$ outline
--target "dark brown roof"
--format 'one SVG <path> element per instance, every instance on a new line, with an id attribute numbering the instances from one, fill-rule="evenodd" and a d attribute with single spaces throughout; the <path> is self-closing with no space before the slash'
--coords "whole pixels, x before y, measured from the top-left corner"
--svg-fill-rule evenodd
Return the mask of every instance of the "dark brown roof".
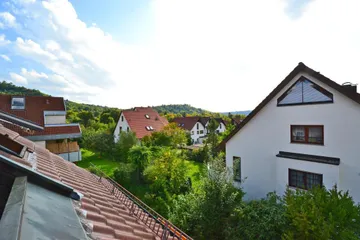
<path id="1" fill-rule="evenodd" d="M 235 128 L 233 132 L 224 139 L 219 145 L 219 149 L 225 150 L 225 146 L 227 141 L 228 141 L 242 128 L 268 103 L 298 74 L 301 72 L 303 72 L 313 77 L 319 81 L 338 91 L 339 92 L 350 99 L 360 104 L 360 94 L 354 91 L 350 90 L 328 78 L 312 69 L 304 64 L 305 63 L 300 62 L 290 73 L 263 101 Z"/>
<path id="2" fill-rule="evenodd" d="M 20 96 L 25 98 L 25 110 L 17 110 L 11 109 L 11 99 L 15 96 L 10 95 L 6 95 L 0 94 L 0 110 L 11 114 L 20 118 L 28 120 L 37 124 L 44 127 L 44 111 L 66 111 L 64 101 L 62 97 L 32 96 Z"/>
<path id="3" fill-rule="evenodd" d="M 18 133 L 22 136 L 26 137 L 31 136 L 39 136 L 48 135 L 67 134 L 76 134 L 81 133 L 81 130 L 79 125 L 60 126 L 44 127 L 44 131 L 33 131 L 29 132 L 25 131 L 19 127 L 19 126 L 6 123 L 2 124 L 7 128 L 12 130 Z"/>
<path id="4" fill-rule="evenodd" d="M 144 137 L 144 136 L 151 135 L 152 132 L 162 130 L 164 126 L 166 126 L 168 123 L 167 119 L 164 118 L 159 115 L 158 112 L 150 107 L 135 107 L 137 108 L 122 111 L 122 112 L 130 127 L 131 131 L 135 132 L 137 138 L 140 139 Z M 154 130 L 153 131 L 149 131 L 145 128 L 148 126 L 152 126 Z M 145 115 L 149 115 L 149 119 L 146 118 Z"/>
<path id="5" fill-rule="evenodd" d="M 133 216 L 130 209 L 121 202 L 113 193 L 111 188 L 107 187 L 105 178 L 100 181 L 89 172 L 73 164 L 50 152 L 46 149 L 35 144 L 31 141 L 20 136 L 16 133 L 6 128 L 0 124 L 0 134 L 5 135 L 17 142 L 27 147 L 27 150 L 23 157 L 15 156 L 0 150 L 0 155 L 8 158 L 30 168 L 35 168 L 34 170 L 62 183 L 72 187 L 85 196 L 81 199 L 80 209 L 87 212 L 85 214 L 86 221 L 92 224 L 92 239 L 106 240 L 129 239 L 139 240 L 144 239 L 154 240 L 159 238 L 145 225 Z M 36 159 L 35 163 L 28 160 L 28 155 L 33 152 L 35 152 Z M 145 219 L 148 216 L 144 215 Z"/>
<path id="6" fill-rule="evenodd" d="M 178 126 L 182 128 L 190 131 L 194 126 L 197 122 L 200 122 L 201 124 L 200 117 L 177 117 L 179 118 L 174 118 L 173 121 L 174 122 L 178 124 Z M 204 126 L 206 125 L 202 123 Z"/>

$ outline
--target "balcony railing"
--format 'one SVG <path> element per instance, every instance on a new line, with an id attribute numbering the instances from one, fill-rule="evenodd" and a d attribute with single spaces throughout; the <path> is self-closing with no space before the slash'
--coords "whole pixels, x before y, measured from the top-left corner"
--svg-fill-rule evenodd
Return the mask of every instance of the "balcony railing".
<path id="1" fill-rule="evenodd" d="M 104 173 L 93 164 L 91 162 L 91 166 L 97 169 L 101 176 L 99 176 L 92 174 L 95 179 L 100 182 L 122 203 L 130 209 L 131 214 L 141 221 L 148 227 L 158 236 L 163 240 L 171 239 L 186 240 L 193 240 L 188 235 L 179 229 L 173 224 L 147 205 L 111 178 Z"/>

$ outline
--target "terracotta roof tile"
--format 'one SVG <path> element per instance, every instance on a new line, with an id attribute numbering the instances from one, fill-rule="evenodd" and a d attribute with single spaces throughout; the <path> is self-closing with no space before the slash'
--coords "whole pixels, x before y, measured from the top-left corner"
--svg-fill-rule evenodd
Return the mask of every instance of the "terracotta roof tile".
<path id="1" fill-rule="evenodd" d="M 36 166 L 36 171 L 70 186 L 84 195 L 81 201 L 81 208 L 87 211 L 86 219 L 93 223 L 93 235 L 102 240 L 109 239 L 159 239 L 149 228 L 130 214 L 130 210 L 118 200 L 104 184 L 104 178 L 101 182 L 89 172 L 83 169 L 78 167 L 74 164 L 64 160 L 60 157 L 24 138 L 0 125 L 0 134 L 7 134 L 16 141 L 34 150 L 37 157 Z M 28 160 L 13 156 L 0 150 L 0 154 L 9 157 L 15 161 L 28 167 L 32 166 Z"/>
<path id="2" fill-rule="evenodd" d="M 65 111 L 64 101 L 62 97 L 56 97 L 34 96 L 25 96 L 25 110 L 15 110 L 11 109 L 11 100 L 13 96 L 0 94 L 0 110 L 11 114 L 21 118 L 29 120 L 42 126 L 44 126 L 44 116 L 43 111 Z"/>
<path id="3" fill-rule="evenodd" d="M 159 115 L 157 111 L 156 111 L 150 107 L 138 107 L 130 110 L 126 110 L 122 111 L 122 112 L 130 127 L 131 131 L 135 132 L 137 138 L 141 139 L 145 136 L 150 135 L 153 131 L 149 131 L 145 128 L 148 126 L 152 126 L 155 132 L 156 131 L 158 131 L 168 124 L 168 120 L 164 118 Z M 145 115 L 149 115 L 149 119 L 146 118 Z"/>

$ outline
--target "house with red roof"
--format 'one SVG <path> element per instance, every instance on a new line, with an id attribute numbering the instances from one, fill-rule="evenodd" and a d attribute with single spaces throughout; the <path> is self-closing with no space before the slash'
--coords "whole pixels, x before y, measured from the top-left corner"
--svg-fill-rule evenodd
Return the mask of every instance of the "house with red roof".
<path id="1" fill-rule="evenodd" d="M 182 117 L 174 118 L 173 121 L 174 122 L 178 124 L 178 126 L 184 129 L 190 133 L 193 144 L 202 144 L 205 139 L 208 132 L 208 125 L 211 119 L 210 117 L 205 117 L 193 116 L 191 117 Z M 213 118 L 217 121 L 218 125 L 218 126 L 216 130 L 217 133 L 221 133 L 225 131 L 226 129 L 226 123 L 223 119 L 219 118 Z"/>
<path id="2" fill-rule="evenodd" d="M 124 131 L 128 132 L 131 131 L 135 133 L 137 138 L 141 139 L 145 136 L 151 135 L 152 132 L 158 131 L 163 129 L 168 123 L 167 119 L 159 115 L 157 111 L 150 107 L 137 107 L 127 110 L 123 110 L 121 113 L 114 132 L 114 139 L 116 143 L 119 139 L 119 134 Z"/>
<path id="3" fill-rule="evenodd" d="M 6 127 L 18 133 L 27 139 L 32 141 L 69 161 L 76 161 L 81 160 L 81 152 L 76 139 L 80 138 L 82 135 L 80 127 L 78 123 L 66 123 L 66 107 L 63 98 L 59 97 L 41 96 L 22 96 L 0 95 L 0 122 Z"/>
<path id="4" fill-rule="evenodd" d="M 98 176 L 87 171 L 51 152 L 39 144 L 37 144 L 0 124 L 0 240 L 9 240 L 13 239 L 24 240 L 47 239 L 79 239 L 116 240 L 124 239 L 139 240 L 169 240 L 191 240 L 191 238 L 171 223 L 106 175 Z M 20 126 L 28 127 L 29 123 L 23 121 Z"/>

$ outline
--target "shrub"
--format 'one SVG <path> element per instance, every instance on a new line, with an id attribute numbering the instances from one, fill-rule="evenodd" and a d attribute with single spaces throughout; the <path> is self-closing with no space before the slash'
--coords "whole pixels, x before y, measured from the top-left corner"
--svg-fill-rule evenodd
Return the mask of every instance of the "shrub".
<path id="1" fill-rule="evenodd" d="M 115 181 L 124 186 L 129 186 L 130 182 L 131 182 L 132 176 L 135 170 L 133 165 L 130 163 L 124 163 L 120 162 L 118 168 L 114 170 L 113 177 Z"/>

